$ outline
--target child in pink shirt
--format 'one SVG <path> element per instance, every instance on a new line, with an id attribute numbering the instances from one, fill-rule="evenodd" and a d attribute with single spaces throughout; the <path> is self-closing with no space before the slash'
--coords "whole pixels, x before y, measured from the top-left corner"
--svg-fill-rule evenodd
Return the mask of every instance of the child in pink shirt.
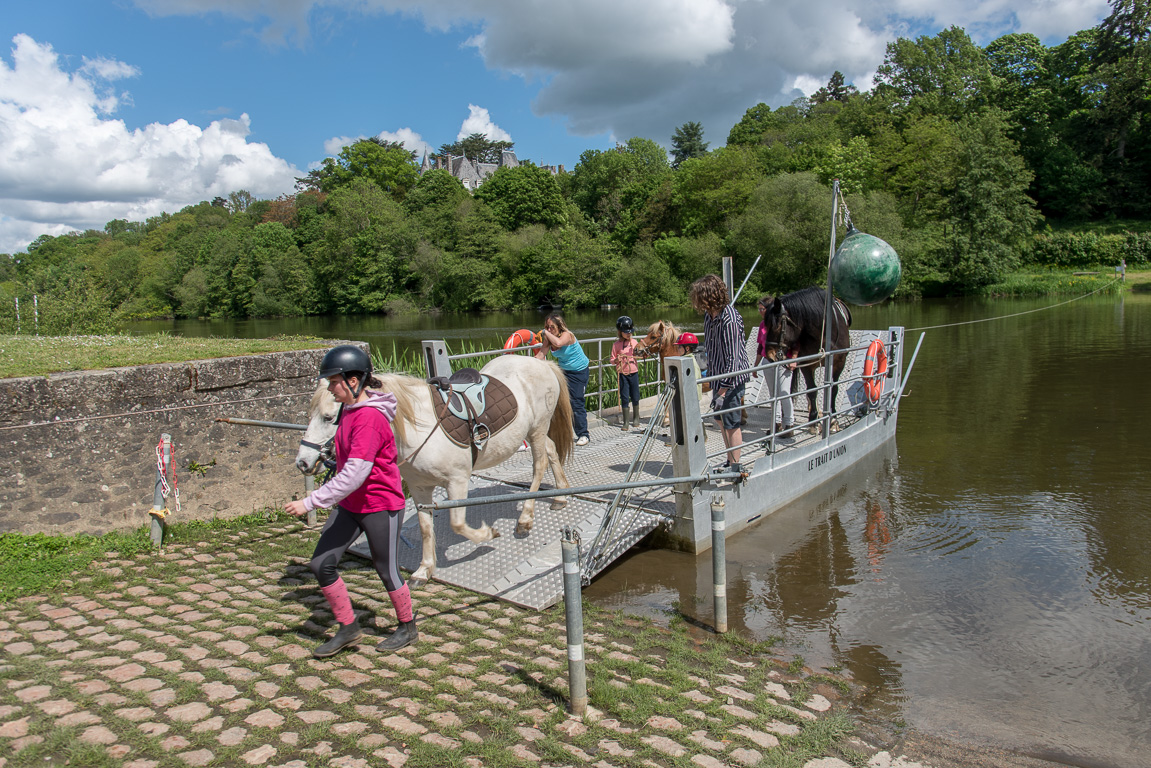
<path id="1" fill-rule="evenodd" d="M 626 432 L 630 429 L 628 408 L 629 402 L 632 407 L 631 419 L 638 427 L 640 402 L 638 368 L 635 356 L 637 342 L 632 336 L 634 329 L 633 321 L 627 316 L 621 316 L 617 321 L 617 341 L 613 343 L 610 361 L 617 369 L 622 422 L 622 430 Z"/>

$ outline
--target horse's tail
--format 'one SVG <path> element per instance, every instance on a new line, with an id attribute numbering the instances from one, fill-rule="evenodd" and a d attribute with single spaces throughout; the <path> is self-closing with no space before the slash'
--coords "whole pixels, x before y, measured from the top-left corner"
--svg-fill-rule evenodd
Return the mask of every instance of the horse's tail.
<path id="1" fill-rule="evenodd" d="M 568 394 L 567 380 L 559 366 L 551 361 L 546 361 L 556 379 L 559 386 L 559 394 L 549 427 L 548 436 L 555 445 L 560 464 L 564 464 L 572 451 L 575 437 L 572 422 L 572 409 Z"/>

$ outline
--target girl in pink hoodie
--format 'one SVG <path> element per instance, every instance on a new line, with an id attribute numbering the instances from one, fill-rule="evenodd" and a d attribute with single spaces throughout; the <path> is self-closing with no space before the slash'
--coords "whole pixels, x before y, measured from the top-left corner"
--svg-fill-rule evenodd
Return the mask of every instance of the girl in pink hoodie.
<path id="1" fill-rule="evenodd" d="M 405 503 L 397 461 L 397 449 L 391 425 L 397 407 L 394 395 L 367 389 L 368 382 L 380 383 L 371 376 L 371 358 L 360 348 L 344 344 L 327 352 L 321 365 L 320 377 L 328 379 L 328 390 L 341 406 L 335 438 L 337 472 L 329 481 L 302 500 L 290 501 L 284 509 L 297 518 L 319 507 L 335 507 L 321 533 L 310 566 L 340 626 L 335 636 L 314 650 L 315 658 L 329 657 L 360 639 L 362 631 L 337 566 L 344 553 L 363 533 L 367 538 L 373 563 L 389 595 L 399 622 L 397 629 L 377 645 L 380 650 L 394 651 L 418 640 L 409 588 L 398 570 L 397 556 Z"/>

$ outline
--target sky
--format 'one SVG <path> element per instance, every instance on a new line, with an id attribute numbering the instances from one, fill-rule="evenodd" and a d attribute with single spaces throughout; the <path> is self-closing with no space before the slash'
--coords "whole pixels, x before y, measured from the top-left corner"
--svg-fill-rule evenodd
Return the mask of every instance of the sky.
<path id="1" fill-rule="evenodd" d="M 1097 24 L 1110 11 L 1105 0 L 35 0 L 9 0 L 0 16 L 0 253 L 19 253 L 40 236 L 101 228 L 112 219 L 138 221 L 243 189 L 262 199 L 293 192 L 296 180 L 351 141 L 370 136 L 399 141 L 421 155 L 475 132 L 513 142 L 519 159 L 572 169 L 586 150 L 604 150 L 637 135 L 669 146 L 675 128 L 699 121 L 712 148 L 722 147 L 732 126 L 757 102 L 777 108 L 817 89 L 837 70 L 863 91 L 869 88 L 889 42 L 961 25 L 981 46 L 1008 32 L 1031 32 L 1050 46 Z"/>

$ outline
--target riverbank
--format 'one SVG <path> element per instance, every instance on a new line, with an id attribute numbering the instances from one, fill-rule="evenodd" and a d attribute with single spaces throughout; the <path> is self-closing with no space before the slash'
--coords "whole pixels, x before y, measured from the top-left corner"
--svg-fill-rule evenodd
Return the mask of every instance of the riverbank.
<path id="1" fill-rule="evenodd" d="M 418 645 L 390 655 L 375 651 L 373 633 L 387 631 L 392 613 L 373 570 L 356 558 L 347 558 L 342 572 L 362 622 L 373 628 L 358 647 L 321 662 L 310 654 L 334 620 L 306 565 L 318 531 L 278 518 L 261 526 L 193 526 L 161 552 L 113 553 L 78 570 L 57 588 L 10 599 L 0 610 L 0 640 L 6 654 L 0 672 L 0 768 L 39 765 L 66 757 L 75 765 L 145 768 L 168 765 L 389 766 L 505 765 L 704 766 L 773 764 L 802 766 L 891 765 L 891 756 L 855 737 L 849 714 L 851 682 L 828 671 L 815 672 L 767 646 L 701 631 L 680 618 L 666 631 L 642 620 L 588 608 L 584 621 L 591 715 L 581 721 L 567 716 L 566 637 L 562 607 L 538 614 L 436 583 L 414 594 L 422 634 Z"/>

